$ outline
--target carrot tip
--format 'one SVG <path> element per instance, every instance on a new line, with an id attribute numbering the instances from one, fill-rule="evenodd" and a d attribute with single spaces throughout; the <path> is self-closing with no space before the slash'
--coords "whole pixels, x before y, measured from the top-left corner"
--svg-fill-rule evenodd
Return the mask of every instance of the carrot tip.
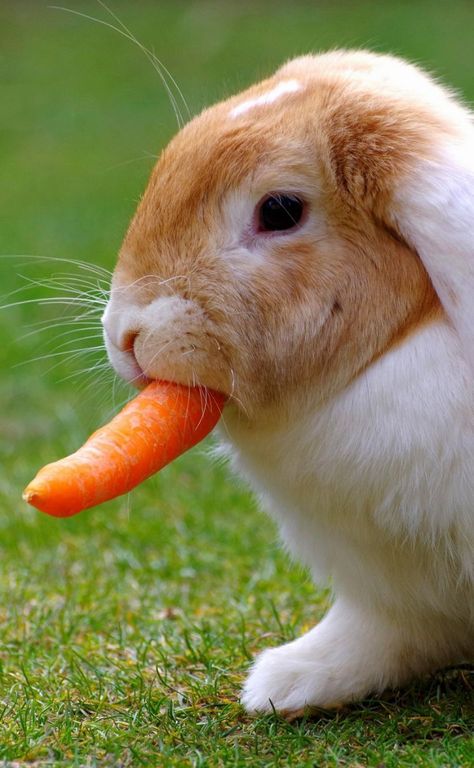
<path id="1" fill-rule="evenodd" d="M 32 504 L 37 498 L 37 494 L 33 491 L 27 488 L 23 491 L 22 496 L 23 500 L 30 504 Z"/>

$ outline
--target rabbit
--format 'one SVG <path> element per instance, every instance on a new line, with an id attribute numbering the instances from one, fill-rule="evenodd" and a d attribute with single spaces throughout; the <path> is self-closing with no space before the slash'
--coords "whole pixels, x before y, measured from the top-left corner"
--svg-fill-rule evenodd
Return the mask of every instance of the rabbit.
<path id="1" fill-rule="evenodd" d="M 155 378 L 202 385 L 227 395 L 217 451 L 245 478 L 276 522 L 287 550 L 307 567 L 318 584 L 330 578 L 335 600 L 324 618 L 302 637 L 257 655 L 243 687 L 242 704 L 250 713 L 277 711 L 291 717 L 310 707 L 335 708 L 474 657 L 474 182 L 474 132 L 470 114 L 457 97 L 421 69 L 394 56 L 362 51 L 340 50 L 292 59 L 266 80 L 202 112 L 179 131 L 160 156 L 125 237 L 112 280 L 110 297 L 103 319 L 105 343 L 111 363 L 121 377 L 139 384 Z"/>

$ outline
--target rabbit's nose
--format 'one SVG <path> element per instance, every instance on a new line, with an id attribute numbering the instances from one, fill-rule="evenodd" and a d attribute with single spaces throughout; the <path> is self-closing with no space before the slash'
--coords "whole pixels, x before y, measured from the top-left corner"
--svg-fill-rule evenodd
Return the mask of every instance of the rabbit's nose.
<path id="1" fill-rule="evenodd" d="M 119 343 L 118 345 L 120 350 L 125 352 L 128 351 L 133 352 L 134 344 L 135 340 L 140 332 L 136 330 L 128 330 L 123 333 L 119 339 Z"/>
<path id="2" fill-rule="evenodd" d="M 129 351 L 133 351 L 134 342 L 140 332 L 140 326 L 135 312 L 123 312 L 119 315 L 110 310 L 108 305 L 101 319 L 105 334 L 114 346 L 124 352 Z"/>

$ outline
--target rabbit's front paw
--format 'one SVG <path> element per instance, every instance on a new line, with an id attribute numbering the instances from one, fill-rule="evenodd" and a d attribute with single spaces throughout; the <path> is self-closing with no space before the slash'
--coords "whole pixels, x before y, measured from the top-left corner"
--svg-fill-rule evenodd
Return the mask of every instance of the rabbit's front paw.
<path id="1" fill-rule="evenodd" d="M 301 712 L 305 707 L 330 708 L 362 698 L 370 693 L 382 691 L 385 687 L 399 684 L 408 678 L 416 670 L 417 662 L 412 648 L 411 665 L 403 663 L 407 656 L 402 628 L 386 624 L 381 617 L 361 613 L 356 607 L 337 600 L 324 619 L 314 628 L 298 639 L 277 648 L 267 650 L 258 656 L 245 683 L 242 698 L 243 706 L 250 712 L 268 712 L 275 710 L 287 715 Z"/>
<path id="2" fill-rule="evenodd" d="M 298 641 L 276 648 L 264 651 L 257 659 L 245 683 L 241 701 L 246 710 L 253 713 L 263 713 L 275 710 L 287 716 L 301 712 L 306 707 L 316 706 L 330 708 L 339 705 L 337 692 L 340 687 L 333 671 L 329 673 L 322 665 L 313 659 L 307 659 L 298 646 Z"/>

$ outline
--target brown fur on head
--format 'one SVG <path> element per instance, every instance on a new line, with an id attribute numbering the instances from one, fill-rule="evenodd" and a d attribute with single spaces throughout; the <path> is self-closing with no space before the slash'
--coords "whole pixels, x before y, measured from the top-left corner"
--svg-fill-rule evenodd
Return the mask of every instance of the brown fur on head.
<path id="1" fill-rule="evenodd" d="M 112 362 L 121 373 L 133 354 L 146 376 L 200 384 L 232 394 L 248 413 L 284 399 L 286 392 L 313 384 L 324 397 L 342 387 L 400 339 L 442 311 L 419 256 L 405 244 L 389 211 L 393 185 L 409 171 L 415 161 L 429 156 L 433 137 L 450 133 L 450 123 L 437 101 L 439 88 L 415 68 L 396 59 L 357 52 L 339 52 L 295 59 L 267 80 L 207 110 L 186 125 L 162 153 L 128 231 L 118 261 L 105 325 Z M 256 208 L 266 193 L 290 192 L 305 200 L 302 224 L 281 233 L 255 232 Z M 446 109 L 458 109 L 445 95 Z M 128 371 L 138 371 L 135 361 Z"/>

